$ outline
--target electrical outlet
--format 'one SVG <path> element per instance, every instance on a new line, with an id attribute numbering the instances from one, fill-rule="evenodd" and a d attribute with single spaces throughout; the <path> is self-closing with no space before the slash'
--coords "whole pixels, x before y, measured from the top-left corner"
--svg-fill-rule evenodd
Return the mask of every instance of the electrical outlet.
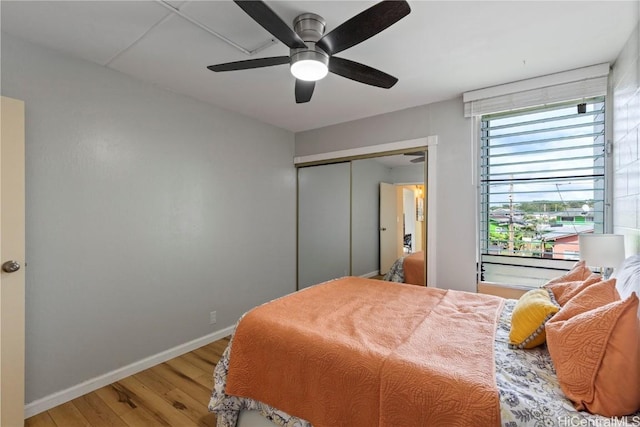
<path id="1" fill-rule="evenodd" d="M 216 311 L 211 311 L 210 314 L 210 324 L 215 324 L 217 320 L 216 317 Z"/>

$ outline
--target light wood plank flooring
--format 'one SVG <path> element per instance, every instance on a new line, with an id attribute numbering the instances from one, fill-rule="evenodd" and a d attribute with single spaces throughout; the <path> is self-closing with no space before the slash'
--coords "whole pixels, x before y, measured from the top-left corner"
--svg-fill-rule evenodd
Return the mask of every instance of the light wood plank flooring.
<path id="1" fill-rule="evenodd" d="M 150 426 L 189 427 L 193 426 L 206 427 L 215 427 L 216 421 L 214 414 L 208 412 L 207 407 L 213 384 L 212 376 L 215 365 L 220 358 L 229 341 L 229 336 L 222 339 L 85 395 L 27 419 L 25 423 L 25 427 L 94 427 L 111 426 L 131 427 Z"/>

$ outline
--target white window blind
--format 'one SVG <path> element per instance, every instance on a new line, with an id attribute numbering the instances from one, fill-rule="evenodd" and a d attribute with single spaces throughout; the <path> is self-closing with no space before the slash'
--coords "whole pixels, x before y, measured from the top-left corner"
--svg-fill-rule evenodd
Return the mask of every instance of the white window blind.
<path id="1" fill-rule="evenodd" d="M 465 117 L 473 117 L 531 107 L 557 103 L 569 100 L 607 95 L 607 78 L 610 67 L 608 63 L 604 63 L 587 67 L 491 87 L 463 93 Z"/>
<path id="2" fill-rule="evenodd" d="M 501 113 L 483 115 L 480 122 L 481 169 L 480 180 L 480 234 L 481 280 L 525 284 L 538 287 L 549 278 L 560 274 L 555 269 L 567 269 L 579 258 L 578 235 L 582 233 L 602 233 L 604 229 L 606 176 L 605 147 L 605 102 L 602 96 Z"/>

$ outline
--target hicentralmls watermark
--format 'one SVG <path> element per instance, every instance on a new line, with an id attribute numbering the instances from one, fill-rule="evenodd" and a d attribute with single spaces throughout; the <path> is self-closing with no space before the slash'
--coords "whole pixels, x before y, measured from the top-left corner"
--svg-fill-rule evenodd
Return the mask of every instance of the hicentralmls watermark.
<path id="1" fill-rule="evenodd" d="M 590 419 L 585 419 L 577 415 L 575 416 L 570 416 L 560 417 L 558 427 L 603 427 L 626 426 L 633 426 L 637 425 L 640 426 L 640 415 L 631 416 L 606 418 Z"/>

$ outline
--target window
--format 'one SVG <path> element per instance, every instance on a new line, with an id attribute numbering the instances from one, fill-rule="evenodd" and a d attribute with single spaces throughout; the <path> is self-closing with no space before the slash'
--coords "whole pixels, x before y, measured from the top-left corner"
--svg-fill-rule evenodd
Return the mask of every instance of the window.
<path id="1" fill-rule="evenodd" d="M 605 107 L 604 96 L 575 101 L 482 116 L 480 122 L 481 141 L 480 246 L 483 280 L 500 281 L 486 275 L 504 274 L 505 266 L 514 267 L 521 266 L 554 268 L 560 261 L 572 263 L 579 258 L 578 235 L 582 233 L 602 233 L 604 229 L 606 176 L 605 169 Z"/>

